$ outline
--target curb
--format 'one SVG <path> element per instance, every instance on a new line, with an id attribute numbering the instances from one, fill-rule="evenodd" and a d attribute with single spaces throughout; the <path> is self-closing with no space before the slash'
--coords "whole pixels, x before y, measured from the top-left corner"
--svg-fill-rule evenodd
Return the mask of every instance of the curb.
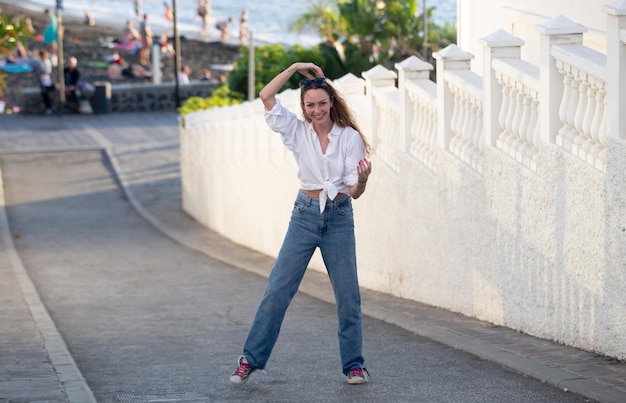
<path id="1" fill-rule="evenodd" d="M 17 279 L 27 305 L 44 344 L 44 348 L 48 353 L 50 360 L 69 402 L 86 403 L 95 403 L 96 399 L 70 353 L 65 342 L 40 297 L 14 245 L 6 210 L 6 202 L 4 192 L 4 184 L 1 169 L 0 172 L 0 232 L 6 246 L 13 271 Z"/>

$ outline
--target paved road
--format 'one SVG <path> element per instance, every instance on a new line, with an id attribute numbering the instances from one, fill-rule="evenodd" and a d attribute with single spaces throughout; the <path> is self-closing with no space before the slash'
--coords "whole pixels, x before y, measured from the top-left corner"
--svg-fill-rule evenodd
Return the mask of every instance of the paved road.
<path id="1" fill-rule="evenodd" d="M 336 336 L 336 317 L 327 280 L 316 272 L 307 274 L 302 289 L 310 294 L 298 293 L 289 310 L 266 374 L 254 374 L 247 386 L 232 389 L 226 380 L 234 367 L 264 285 L 272 260 L 236 246 L 197 224 L 181 211 L 176 118 L 174 114 L 134 114 L 86 117 L 40 118 L 11 123 L 14 129 L 0 137 L 0 158 L 11 240 L 3 237 L 0 274 L 9 281 L 0 283 L 0 313 L 12 326 L 0 329 L 0 353 L 10 361 L 0 362 L 0 401 L 77 401 L 90 394 L 81 389 L 81 375 L 98 402 L 190 401 L 331 402 L 383 401 L 466 402 L 577 402 L 594 401 L 588 397 L 564 391 L 564 385 L 604 401 L 619 401 L 622 391 L 591 380 L 623 369 L 622 363 L 599 365 L 597 358 L 592 376 L 564 380 L 568 363 L 578 355 L 592 363 L 589 354 L 531 338 L 518 338 L 519 334 L 411 302 L 390 298 L 379 293 L 364 292 L 364 341 L 364 354 L 374 382 L 361 387 L 349 386 L 341 375 Z M 41 332 L 42 321 L 27 315 L 34 305 L 24 288 L 29 279 L 53 322 L 53 328 Z M 60 365 L 63 349 L 51 354 L 49 338 L 54 340 L 54 326 L 72 357 Z M 21 278 L 10 253 L 12 242 L 28 278 Z M 539 359 L 526 363 L 532 355 L 551 356 L 563 363 L 557 368 Z M 71 382 L 60 383 L 65 368 L 78 368 Z M 528 376 L 497 363 L 521 370 L 533 367 L 537 376 Z M 516 347 L 527 352 L 525 357 L 510 354 Z M 560 387 L 545 383 L 560 377 Z M 508 344 L 508 350 L 487 347 Z"/>

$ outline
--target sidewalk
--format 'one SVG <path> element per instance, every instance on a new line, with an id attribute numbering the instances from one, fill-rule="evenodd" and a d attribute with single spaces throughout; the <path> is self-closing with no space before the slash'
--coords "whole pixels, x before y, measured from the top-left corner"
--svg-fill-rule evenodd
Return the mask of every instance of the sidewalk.
<path id="1" fill-rule="evenodd" d="M 22 153 L 47 150 L 104 150 L 130 203 L 141 216 L 166 235 L 182 245 L 248 271 L 267 277 L 274 259 L 236 245 L 198 224 L 181 210 L 177 118 L 174 113 L 166 114 L 126 114 L 102 116 L 33 117 L 25 118 L 17 116 L 2 121 L 0 132 L 0 154 Z M 550 342 L 433 307 L 363 289 L 362 297 L 364 314 L 396 325 L 417 334 L 502 365 L 543 381 L 602 402 L 626 402 L 626 363 Z M 7 318 L 13 326 L 0 328 L 0 402 L 3 402 L 3 390 L 24 386 L 3 379 L 6 373 L 13 374 L 23 371 L 32 385 L 47 385 L 46 390 L 40 391 L 40 401 L 92 401 L 89 390 L 54 327 L 35 293 L 28 294 L 29 282 L 11 244 L 11 234 L 5 233 L 5 221 L 1 221 L 3 234 L 0 252 L 0 275 L 9 279 L 12 266 L 15 282 L 3 282 L 0 286 L 0 314 L 3 324 Z M 309 270 L 300 288 L 301 292 L 334 304 L 334 298 L 326 275 Z M 10 358 L 5 352 L 23 348 L 29 350 L 32 362 L 20 361 L 18 355 Z M 0 199 L 0 221 L 4 214 L 4 201 Z"/>

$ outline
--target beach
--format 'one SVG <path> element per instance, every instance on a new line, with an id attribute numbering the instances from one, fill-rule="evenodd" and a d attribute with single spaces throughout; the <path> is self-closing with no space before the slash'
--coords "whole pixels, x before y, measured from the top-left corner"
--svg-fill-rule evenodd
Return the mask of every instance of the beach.
<path id="1" fill-rule="evenodd" d="M 82 80 L 91 83 L 99 81 L 109 81 L 106 75 L 106 59 L 113 53 L 114 49 L 102 46 L 100 42 L 110 42 L 106 39 L 120 38 L 126 21 L 120 21 L 118 26 L 106 25 L 96 22 L 95 26 L 86 25 L 83 18 L 63 16 L 64 36 L 63 48 L 64 58 L 72 56 L 77 58 Z M 217 41 L 202 41 L 181 37 L 181 65 L 189 65 L 192 70 L 190 80 L 201 80 L 204 69 L 210 69 L 214 78 L 218 78 L 225 72 L 221 69 L 211 69 L 212 66 L 231 65 L 239 57 L 239 49 L 237 45 L 223 44 Z M 21 90 L 28 87 L 39 87 L 38 77 L 34 71 L 27 72 L 6 73 L 6 88 L 1 98 L 7 101 L 6 108 L 23 105 Z M 22 15 L 30 17 L 36 34 L 42 34 L 47 24 L 43 9 L 39 12 L 23 8 L 5 1 L 0 1 L 0 6 L 5 14 L 11 17 Z M 174 82 L 174 58 L 162 59 L 162 82 Z M 138 62 L 138 53 L 115 48 L 123 59 L 129 63 Z M 44 47 L 44 43 L 35 39 L 28 40 L 28 50 L 36 54 L 38 48 Z M 116 82 L 131 83 L 152 83 L 150 78 L 125 78 Z M 53 67 L 52 77 L 54 81 L 58 82 L 59 71 Z"/>

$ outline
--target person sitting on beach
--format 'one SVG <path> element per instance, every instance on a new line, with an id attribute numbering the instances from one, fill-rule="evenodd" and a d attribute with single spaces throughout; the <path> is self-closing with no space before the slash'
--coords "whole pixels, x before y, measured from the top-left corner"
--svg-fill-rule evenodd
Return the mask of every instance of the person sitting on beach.
<path id="1" fill-rule="evenodd" d="M 72 56 L 67 59 L 66 66 L 64 69 L 64 74 L 65 88 L 66 100 L 71 109 L 75 111 L 79 111 L 81 100 L 81 94 L 79 85 L 80 79 L 80 73 L 77 67 L 78 59 Z"/>
<path id="2" fill-rule="evenodd" d="M 152 73 L 148 70 L 144 68 L 139 64 L 133 63 L 129 65 L 120 57 L 116 59 L 111 61 L 108 67 L 106 73 L 108 79 L 115 80 L 120 80 L 126 78 L 152 78 Z"/>
<path id="3" fill-rule="evenodd" d="M 24 65 L 25 66 L 30 65 L 32 61 L 32 53 L 26 49 L 22 43 L 18 41 L 15 48 L 10 51 L 10 52 L 3 54 L 2 62 L 6 64 Z"/>
<path id="4" fill-rule="evenodd" d="M 178 80 L 180 84 L 185 85 L 190 84 L 190 82 L 189 75 L 190 75 L 192 71 L 190 67 L 188 65 L 184 65 L 178 73 Z"/>
<path id="5" fill-rule="evenodd" d="M 132 65 L 125 67 L 122 73 L 125 77 L 132 78 L 152 78 L 152 73 L 139 64 L 135 63 L 130 64 Z"/>
<path id="6" fill-rule="evenodd" d="M 173 46 L 169 43 L 167 34 L 165 33 L 160 36 L 160 38 L 158 42 L 160 47 L 161 56 L 164 58 L 168 58 L 172 57 L 175 53 Z"/>
<path id="7" fill-rule="evenodd" d="M 106 74 L 109 79 L 115 80 L 122 79 L 123 75 L 122 73 L 125 66 L 125 63 L 123 59 L 119 54 L 118 51 L 114 51 L 111 55 L 105 57 L 105 60 L 109 61 L 109 65 L 107 67 Z"/>
<path id="8" fill-rule="evenodd" d="M 142 38 L 138 31 L 134 26 L 132 20 L 127 20 L 126 24 L 123 30 L 121 39 L 120 48 L 132 51 L 138 50 L 141 46 L 138 41 Z"/>
<path id="9" fill-rule="evenodd" d="M 208 69 L 204 69 L 203 74 L 201 81 L 207 81 L 211 84 L 215 84 L 219 83 L 219 81 L 213 77 L 211 71 Z"/>
<path id="10" fill-rule="evenodd" d="M 230 27 L 233 21 L 233 17 L 229 17 L 228 20 L 218 22 L 215 27 L 221 32 L 220 39 L 221 43 L 226 43 L 228 39 L 230 31 Z"/>
<path id="11" fill-rule="evenodd" d="M 84 13 L 85 19 L 84 21 L 86 25 L 91 26 L 95 26 L 95 20 L 92 13 L 88 10 L 87 9 Z"/>

